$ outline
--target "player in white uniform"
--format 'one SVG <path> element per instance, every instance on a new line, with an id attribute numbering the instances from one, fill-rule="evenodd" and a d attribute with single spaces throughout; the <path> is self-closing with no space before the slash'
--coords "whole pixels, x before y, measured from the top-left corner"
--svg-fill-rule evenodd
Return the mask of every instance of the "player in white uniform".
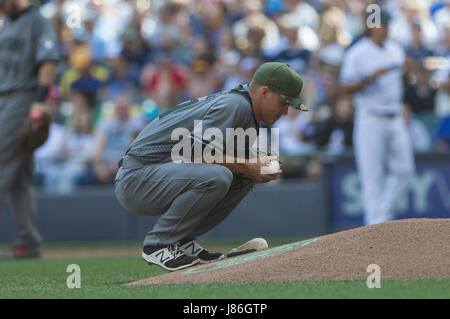
<path id="1" fill-rule="evenodd" d="M 396 203 L 401 195 L 407 188 L 409 180 L 415 169 L 412 147 L 405 123 L 402 117 L 403 71 L 405 60 L 405 55 L 401 46 L 393 41 L 387 38 L 388 21 L 389 17 L 382 12 L 380 27 L 367 29 L 366 35 L 347 50 L 341 70 L 340 81 L 343 92 L 353 94 L 355 110 L 354 146 L 357 168 L 361 179 L 362 195 L 364 206 L 364 224 L 368 225 L 388 221 L 394 219 L 394 211 Z"/>

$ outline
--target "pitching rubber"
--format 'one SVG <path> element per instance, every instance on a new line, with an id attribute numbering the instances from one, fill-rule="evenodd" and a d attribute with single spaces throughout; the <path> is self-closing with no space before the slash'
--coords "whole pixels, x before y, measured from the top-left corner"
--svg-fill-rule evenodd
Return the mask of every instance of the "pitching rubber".
<path id="1" fill-rule="evenodd" d="M 255 238 L 249 241 L 236 248 L 234 248 L 227 253 L 227 258 L 233 257 L 253 252 L 266 249 L 268 248 L 268 244 L 266 240 L 263 238 Z"/>

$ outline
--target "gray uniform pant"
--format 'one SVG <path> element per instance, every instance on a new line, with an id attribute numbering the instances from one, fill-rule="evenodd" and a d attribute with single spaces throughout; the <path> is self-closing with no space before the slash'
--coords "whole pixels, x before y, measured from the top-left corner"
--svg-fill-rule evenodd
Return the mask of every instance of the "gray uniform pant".
<path id="1" fill-rule="evenodd" d="M 33 248 L 39 247 L 42 239 L 38 227 L 35 203 L 33 197 L 31 184 L 31 180 L 33 168 L 33 159 L 32 154 L 27 154 L 22 151 L 20 147 L 20 141 L 19 130 L 28 116 L 30 106 L 33 100 L 34 94 L 29 91 L 21 91 L 4 95 L 0 95 L 0 205 L 2 205 L 8 195 L 10 195 L 17 228 L 18 244 Z"/>
<path id="2" fill-rule="evenodd" d="M 152 229 L 147 235 L 144 241 L 144 245 L 169 245 L 177 242 L 182 239 L 194 239 L 212 229 L 225 219 L 253 187 L 254 183 L 250 180 L 242 176 L 233 174 L 228 168 L 217 164 L 183 163 L 177 164 L 173 162 L 152 164 L 138 168 L 134 167 L 128 168 L 125 161 L 124 166 L 120 168 L 116 176 L 115 185 L 116 196 L 122 206 L 134 213 L 142 215 L 161 215 Z"/>

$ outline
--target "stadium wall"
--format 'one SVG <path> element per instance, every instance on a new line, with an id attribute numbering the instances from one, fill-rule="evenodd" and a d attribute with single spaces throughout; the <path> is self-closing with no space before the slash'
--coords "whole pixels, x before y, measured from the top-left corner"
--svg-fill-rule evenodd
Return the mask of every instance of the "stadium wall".
<path id="1" fill-rule="evenodd" d="M 236 209 L 224 222 L 204 236 L 204 238 L 292 237 L 308 237 L 317 236 L 362 225 L 362 206 L 359 181 L 352 154 L 330 157 L 324 160 L 325 173 L 321 182 L 288 181 L 259 184 L 239 205 Z M 39 221 L 45 241 L 51 242 L 64 241 L 129 240 L 142 240 L 155 221 L 157 217 L 144 217 L 127 212 L 115 199 L 112 187 L 80 190 L 69 194 L 55 194 L 37 193 L 37 203 L 39 214 Z M 416 154 L 417 170 L 407 193 L 396 209 L 397 218 L 413 218 L 426 217 L 430 218 L 450 217 L 450 154 L 433 154 Z M 10 207 L 7 202 L 0 216 L 0 242 L 11 242 L 15 236 L 15 229 Z"/>
<path id="2" fill-rule="evenodd" d="M 284 237 L 297 236 L 307 237 L 324 234 L 327 230 L 328 224 L 324 201 L 321 197 L 324 192 L 320 189 L 322 184 L 307 182 L 290 182 L 281 184 L 270 184 L 258 185 L 239 205 L 236 209 L 224 222 L 203 237 L 208 238 Z M 68 241 L 127 240 L 142 240 L 155 222 L 157 217 L 151 217 L 140 216 L 127 212 L 115 199 L 112 188 L 96 188 L 77 191 L 69 194 L 51 194 L 37 193 L 37 203 L 39 214 L 39 222 L 45 241 L 49 242 Z M 0 217 L 0 242 L 12 241 L 16 233 L 10 207 L 8 203 L 3 209 L 3 213 Z"/>

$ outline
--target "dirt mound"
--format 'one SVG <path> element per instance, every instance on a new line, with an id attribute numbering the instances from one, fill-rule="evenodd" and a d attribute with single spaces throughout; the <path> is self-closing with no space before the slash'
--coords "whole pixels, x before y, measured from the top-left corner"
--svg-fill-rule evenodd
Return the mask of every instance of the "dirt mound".
<path id="1" fill-rule="evenodd" d="M 242 256 L 223 260 L 215 263 L 197 266 L 183 270 L 157 276 L 131 283 L 132 284 L 148 284 L 202 282 L 261 281 L 348 279 L 366 279 L 369 274 L 366 267 L 371 264 L 376 264 L 380 266 L 381 272 L 381 278 L 401 279 L 450 277 L 450 219 L 403 219 L 344 231 L 300 242 L 293 243 Z"/>

